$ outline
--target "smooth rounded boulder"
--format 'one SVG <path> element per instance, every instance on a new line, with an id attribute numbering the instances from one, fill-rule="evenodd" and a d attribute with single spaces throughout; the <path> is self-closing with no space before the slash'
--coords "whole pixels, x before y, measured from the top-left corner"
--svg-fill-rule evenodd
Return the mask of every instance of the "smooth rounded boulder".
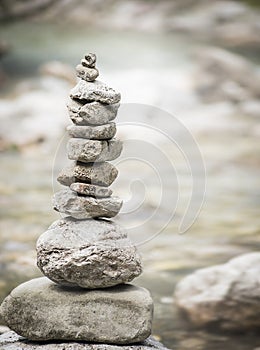
<path id="1" fill-rule="evenodd" d="M 150 335 L 153 310 L 153 302 L 149 293 L 146 289 L 127 284 L 101 290 L 91 290 L 64 288 L 52 282 L 46 277 L 34 279 L 22 284 L 13 290 L 9 296 L 5 299 L 0 308 L 1 314 L 10 328 L 20 335 L 34 341 L 64 340 L 73 341 L 83 341 L 113 344 L 126 344 L 139 342 L 144 340 Z"/>
<path id="2" fill-rule="evenodd" d="M 230 330 L 252 330 L 260 328 L 260 301 L 260 253 L 256 252 L 242 255 L 229 261 L 228 263 L 198 270 L 180 281 L 175 290 L 175 301 L 179 308 L 183 310 L 193 324 L 201 327 L 213 325 L 221 329 Z"/>

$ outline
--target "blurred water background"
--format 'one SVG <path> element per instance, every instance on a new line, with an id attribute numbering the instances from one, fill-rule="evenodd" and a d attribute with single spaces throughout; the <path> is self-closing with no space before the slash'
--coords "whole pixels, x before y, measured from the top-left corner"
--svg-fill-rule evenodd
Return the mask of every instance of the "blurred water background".
<path id="1" fill-rule="evenodd" d="M 18 284 L 40 274 L 35 263 L 35 241 L 59 215 L 52 210 L 51 199 L 54 190 L 59 187 L 55 182 L 55 174 L 66 162 L 64 134 L 69 121 L 66 106 L 69 91 L 75 83 L 74 67 L 86 52 L 97 53 L 100 79 L 121 92 L 124 111 L 128 103 L 154 106 L 178 119 L 190 132 L 198 143 L 206 168 L 207 189 L 204 204 L 197 220 L 185 234 L 178 234 L 178 226 L 189 198 L 192 185 L 183 157 L 163 134 L 145 132 L 135 135 L 137 139 L 151 142 L 159 152 L 154 152 L 153 163 L 161 177 L 173 177 L 171 163 L 175 164 L 180 180 L 180 202 L 175 215 L 160 235 L 139 246 L 144 260 L 144 273 L 135 282 L 150 289 L 155 300 L 155 314 L 153 334 L 172 350 L 212 350 L 223 349 L 250 350 L 260 346 L 257 334 L 228 334 L 192 328 L 178 313 L 173 303 L 174 286 L 180 279 L 198 268 L 224 262 L 242 253 L 259 250 L 259 237 L 260 217 L 259 213 L 260 193 L 259 181 L 260 91 L 260 27 L 258 2 L 188 0 L 162 1 L 143 0 L 129 1 L 74 0 L 48 1 L 27 1 L 0 2 L 0 119 L 1 178 L 0 183 L 1 224 L 0 239 L 0 301 Z M 162 189 L 148 168 L 129 162 L 119 165 L 120 175 L 113 185 L 114 192 L 127 201 L 141 203 L 141 207 L 130 215 L 119 214 L 117 221 L 140 227 L 136 241 L 149 238 L 152 233 L 164 226 L 168 213 L 173 210 L 171 195 L 175 196 L 175 189 L 170 184 Z M 148 125 L 156 124 L 173 133 L 171 122 L 162 112 L 149 115 L 138 114 L 133 117 Z M 127 140 L 136 130 L 129 128 L 118 129 L 120 138 Z M 129 188 L 132 179 L 136 179 L 141 174 L 145 174 L 142 190 L 137 185 Z M 162 190 L 170 194 L 166 202 L 160 203 L 158 196 Z M 119 122 L 131 122 L 131 116 L 119 113 Z M 157 208 L 160 215 L 143 223 Z M 161 153 L 168 155 L 168 164 L 162 163 Z M 62 139 L 61 146 L 55 159 L 55 153 Z M 136 156 L 141 154 L 137 147 Z"/>

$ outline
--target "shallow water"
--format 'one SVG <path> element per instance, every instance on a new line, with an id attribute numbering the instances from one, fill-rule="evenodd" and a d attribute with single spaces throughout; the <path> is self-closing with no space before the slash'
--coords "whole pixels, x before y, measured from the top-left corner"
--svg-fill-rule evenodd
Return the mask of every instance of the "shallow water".
<path id="1" fill-rule="evenodd" d="M 1 28 L 1 36 L 11 43 L 13 50 L 3 61 L 3 66 L 11 77 L 1 96 L 10 97 L 15 85 L 24 79 L 40 80 L 37 71 L 40 64 L 55 59 L 74 65 L 86 50 L 97 52 L 100 62 L 98 66 L 105 79 L 122 92 L 124 102 L 136 102 L 155 105 L 178 116 L 198 142 L 207 170 L 207 191 L 204 205 L 198 219 L 185 235 L 178 235 L 178 226 L 186 205 L 191 187 L 190 176 L 183 158 L 173 144 L 157 134 L 151 134 L 146 130 L 134 130 L 137 141 L 149 139 L 155 148 L 153 160 L 161 177 L 168 179 L 163 187 L 163 191 L 171 195 L 162 203 L 157 203 L 161 189 L 150 167 L 125 161 L 120 164 L 120 176 L 113 186 L 115 193 L 123 197 L 128 205 L 142 203 L 144 190 L 147 194 L 140 210 L 120 215 L 117 220 L 124 226 L 138 226 L 131 236 L 134 241 L 147 240 L 145 244 L 138 245 L 144 260 L 144 273 L 135 282 L 150 289 L 155 301 L 154 335 L 170 348 L 178 350 L 216 350 L 221 349 L 250 350 L 260 345 L 256 335 L 228 334 L 211 331 L 192 329 L 174 307 L 172 297 L 176 282 L 197 268 L 224 262 L 233 256 L 259 249 L 259 174 L 259 147 L 256 120 L 228 113 L 220 105 L 208 106 L 201 104 L 192 92 L 190 74 L 194 63 L 189 54 L 201 44 L 176 36 L 170 35 L 99 31 L 72 27 L 20 23 L 12 26 Z M 0 298 L 4 297 L 15 285 L 38 274 L 35 264 L 34 246 L 37 238 L 59 215 L 51 210 L 51 205 L 54 153 L 57 147 L 58 139 L 48 145 L 32 146 L 20 152 L 4 152 L 1 156 L 1 176 L 0 189 L 1 197 Z M 181 180 L 181 199 L 175 215 L 163 232 L 153 239 L 148 239 L 163 226 L 173 208 L 172 200 L 175 196 L 171 181 L 173 174 L 170 165 L 173 161 Z M 171 122 L 166 122 L 166 117 L 157 114 L 150 116 L 140 115 L 140 121 L 154 126 L 165 125 L 169 133 L 173 132 Z M 129 144 L 129 131 L 119 127 L 120 135 L 125 141 L 128 152 L 135 152 L 145 160 L 152 148 L 143 153 Z M 61 148 L 61 155 L 54 162 L 54 174 L 65 163 L 65 151 Z M 158 206 L 160 215 L 146 221 Z M 125 122 L 126 112 L 119 115 L 119 122 Z M 167 155 L 169 161 L 162 162 L 162 153 Z M 130 179 L 142 178 L 138 185 Z"/>

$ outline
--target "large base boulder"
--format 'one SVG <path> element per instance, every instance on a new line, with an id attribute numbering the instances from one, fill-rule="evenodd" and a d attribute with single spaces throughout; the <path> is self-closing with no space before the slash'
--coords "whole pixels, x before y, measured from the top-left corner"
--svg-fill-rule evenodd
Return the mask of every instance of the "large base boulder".
<path id="1" fill-rule="evenodd" d="M 260 253 L 251 253 L 240 256 L 229 261 L 228 263 L 207 268 L 201 269 L 183 279 L 177 286 L 175 293 L 175 300 L 180 309 L 184 311 L 192 322 L 197 326 L 213 325 L 228 330 L 243 330 L 260 329 Z"/>
<path id="2" fill-rule="evenodd" d="M 0 336 L 0 346 L 1 350 L 58 350 L 121 350 L 168 350 L 162 344 L 156 341 L 151 337 L 148 338 L 144 341 L 138 344 L 124 345 L 125 346 L 104 344 L 90 343 L 92 344 L 77 342 L 61 342 L 41 343 L 41 344 L 29 341 L 18 335 L 14 332 L 9 332 Z"/>
<path id="3" fill-rule="evenodd" d="M 127 284 L 101 290 L 91 290 L 64 288 L 52 282 L 46 276 L 28 281 L 14 289 L 1 305 L 0 311 L 8 326 L 20 335 L 30 340 L 36 341 L 59 340 L 95 342 L 113 344 L 127 344 L 143 341 L 150 335 L 152 322 L 153 304 L 150 294 L 146 289 Z"/>

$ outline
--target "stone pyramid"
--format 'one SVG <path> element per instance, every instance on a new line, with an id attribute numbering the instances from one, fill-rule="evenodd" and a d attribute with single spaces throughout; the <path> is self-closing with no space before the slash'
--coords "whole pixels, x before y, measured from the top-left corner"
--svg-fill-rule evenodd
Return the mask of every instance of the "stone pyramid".
<path id="1" fill-rule="evenodd" d="M 121 345 L 138 343 L 145 341 L 151 332 L 153 308 L 153 302 L 147 290 L 128 283 L 142 273 L 141 260 L 135 246 L 131 242 L 123 228 L 107 218 L 114 217 L 120 210 L 123 200 L 112 195 L 110 186 L 117 176 L 118 171 L 109 161 L 118 158 L 122 149 L 122 142 L 114 138 L 116 131 L 115 119 L 119 106 L 120 94 L 100 81 L 95 80 L 99 74 L 95 66 L 97 57 L 93 54 L 88 54 L 76 68 L 79 83 L 71 90 L 68 106 L 69 114 L 73 124 L 68 127 L 68 132 L 71 138 L 68 143 L 68 157 L 73 163 L 60 172 L 58 180 L 65 188 L 54 195 L 54 209 L 63 214 L 63 218 L 55 222 L 39 238 L 37 244 L 37 265 L 46 277 L 34 279 L 23 284 L 14 289 L 1 305 L 0 311 L 8 326 L 19 335 L 31 341 L 54 341 L 86 342 Z M 148 341 L 144 346 L 150 346 Z"/>

